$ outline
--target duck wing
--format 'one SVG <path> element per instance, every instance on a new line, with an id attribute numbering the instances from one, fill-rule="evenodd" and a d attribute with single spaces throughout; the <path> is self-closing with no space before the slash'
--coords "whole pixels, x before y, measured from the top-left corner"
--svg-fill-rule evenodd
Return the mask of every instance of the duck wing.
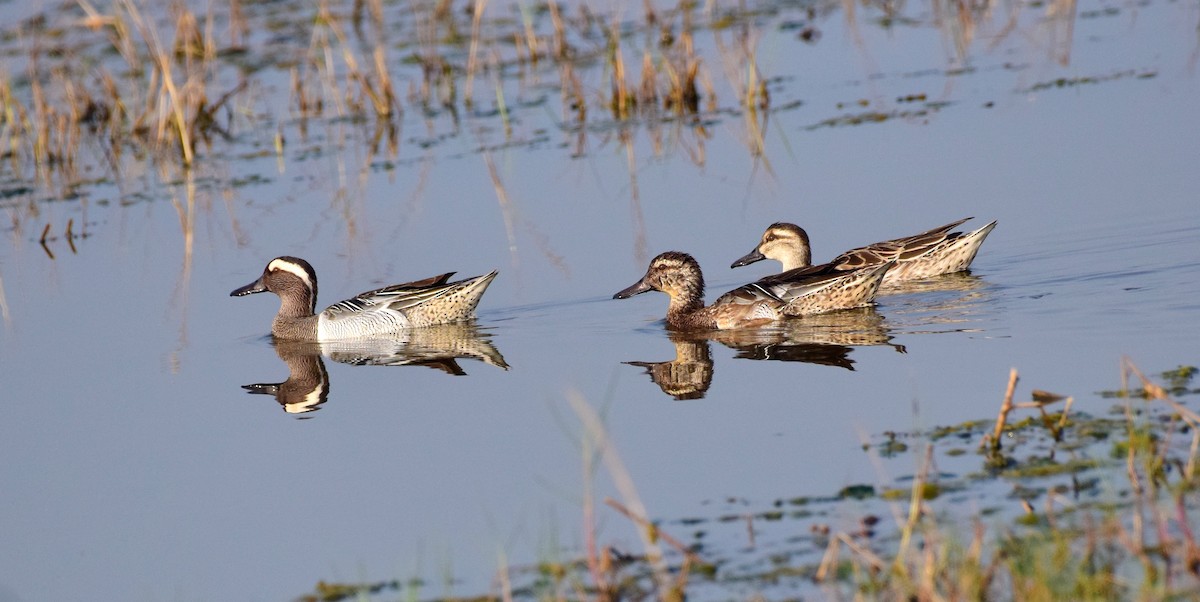
<path id="1" fill-rule="evenodd" d="M 739 287 L 724 294 L 715 301 L 714 305 L 729 303 L 751 304 L 761 301 L 773 301 L 779 303 L 786 303 L 793 299 L 814 293 L 828 286 L 835 281 L 846 276 L 846 271 L 833 263 L 829 263 L 789 270 L 778 274 L 769 275 L 754 282 Z"/>
<path id="2" fill-rule="evenodd" d="M 967 217 L 911 236 L 884 241 L 847 251 L 836 257 L 831 263 L 836 265 L 841 269 L 853 269 L 893 261 L 904 261 L 918 257 L 945 242 L 962 236 L 962 232 L 952 232 L 950 230 L 973 218 Z"/>
<path id="3" fill-rule="evenodd" d="M 771 292 L 785 303 L 801 297 L 816 294 L 847 277 L 847 270 L 831 270 L 831 273 L 826 273 L 807 275 L 802 278 L 772 282 L 766 286 Z"/>
<path id="4" fill-rule="evenodd" d="M 438 296 L 454 286 L 447 281 L 456 272 L 450 272 L 424 279 L 385 287 L 361 293 L 349 299 L 341 301 L 330 306 L 323 312 L 330 319 L 334 319 L 344 314 L 364 312 L 386 308 L 400 310 L 416 305 Z"/>
<path id="5" fill-rule="evenodd" d="M 378 290 L 388 290 L 394 288 L 404 287 L 411 288 L 421 288 L 439 285 L 446 284 L 451 276 L 457 272 L 449 272 L 440 275 L 434 276 L 424 279 L 401 284 L 393 285 Z"/>
<path id="6" fill-rule="evenodd" d="M 781 304 L 785 301 L 773 292 L 773 287 L 754 282 L 739 287 L 722 294 L 711 306 L 728 305 L 752 305 L 759 302 L 766 301 L 777 304 Z"/>

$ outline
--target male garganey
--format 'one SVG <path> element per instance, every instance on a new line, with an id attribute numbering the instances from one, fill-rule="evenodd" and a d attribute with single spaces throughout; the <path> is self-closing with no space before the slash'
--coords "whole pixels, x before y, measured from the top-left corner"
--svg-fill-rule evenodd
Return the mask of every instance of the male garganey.
<path id="1" fill-rule="evenodd" d="M 896 265 L 884 275 L 884 285 L 966 270 L 974 259 L 981 244 L 996 225 L 996 220 L 970 233 L 950 231 L 971 218 L 966 218 L 913 236 L 880 242 L 864 247 L 852 249 L 834 258 L 830 263 L 840 270 L 853 270 L 893 261 Z M 781 261 L 784 271 L 811 266 L 811 249 L 808 236 L 804 229 L 789 223 L 775 223 L 767 228 L 755 250 L 731 264 L 735 268 L 765 259 Z"/>
<path id="2" fill-rule="evenodd" d="M 272 324 L 272 334 L 280 339 L 319 341 L 341 340 L 390 334 L 409 328 L 456 322 L 471 318 L 482 295 L 498 272 L 494 271 L 487 274 L 454 282 L 447 282 L 454 272 L 362 293 L 350 299 L 338 302 L 316 315 L 317 281 L 315 271 L 305 260 L 284 255 L 270 261 L 259 279 L 231 292 L 231 297 L 271 291 L 281 298 L 281 307 Z"/>
<path id="3" fill-rule="evenodd" d="M 763 325 L 783 318 L 865 306 L 871 303 L 886 271 L 892 263 L 852 271 L 838 270 L 828 265 L 814 266 L 767 277 L 725 293 L 709 306 L 704 306 L 704 281 L 699 265 L 693 257 L 684 253 L 668 251 L 653 259 L 645 275 L 635 284 L 615 294 L 614 299 L 624 299 L 651 290 L 664 291 L 670 298 L 666 319 L 667 327 L 672 330 L 711 330 Z"/>

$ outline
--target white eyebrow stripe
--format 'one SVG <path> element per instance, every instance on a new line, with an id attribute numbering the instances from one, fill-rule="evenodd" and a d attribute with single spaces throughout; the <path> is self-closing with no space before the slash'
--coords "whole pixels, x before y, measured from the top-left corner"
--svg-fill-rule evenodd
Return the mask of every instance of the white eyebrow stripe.
<path id="1" fill-rule="evenodd" d="M 310 290 L 313 289 L 313 283 L 308 271 L 301 266 L 292 262 L 277 258 L 271 261 L 268 267 L 268 271 L 283 270 L 295 275 L 303 280 Z"/>

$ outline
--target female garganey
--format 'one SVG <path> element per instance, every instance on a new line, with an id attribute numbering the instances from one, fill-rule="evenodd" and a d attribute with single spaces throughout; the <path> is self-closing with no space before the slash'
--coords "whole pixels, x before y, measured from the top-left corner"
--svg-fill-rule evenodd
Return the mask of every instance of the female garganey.
<path id="1" fill-rule="evenodd" d="M 653 259 L 645 275 L 635 284 L 615 294 L 614 299 L 624 299 L 651 290 L 664 291 L 670 298 L 666 319 L 667 327 L 672 330 L 711 330 L 763 325 L 787 317 L 860 307 L 871 303 L 886 271 L 892 266 L 892 262 L 859 270 L 838 270 L 829 265 L 814 266 L 767 277 L 725 293 L 709 306 L 704 306 L 704 281 L 699 265 L 693 257 L 684 253 L 668 251 Z"/>
<path id="2" fill-rule="evenodd" d="M 965 270 L 969 267 L 983 241 L 996 225 L 994 221 L 970 233 L 950 231 L 971 218 L 966 218 L 913 236 L 880 242 L 845 252 L 829 262 L 841 270 L 852 270 L 893 261 L 896 265 L 884 276 L 884 284 L 920 279 Z M 755 250 L 731 264 L 735 268 L 765 259 L 779 260 L 786 271 L 811 265 L 811 250 L 808 236 L 804 229 L 789 223 L 775 223 L 767 228 Z"/>
<path id="3" fill-rule="evenodd" d="M 409 328 L 456 322 L 471 318 L 482 295 L 497 273 L 493 271 L 485 275 L 448 283 L 453 272 L 407 283 L 394 285 L 363 293 L 332 305 L 319 314 L 315 314 L 317 291 L 317 278 L 314 270 L 305 260 L 283 255 L 270 261 L 259 279 L 231 292 L 231 297 L 271 291 L 281 298 L 281 307 L 272 324 L 272 334 L 281 339 L 326 341 L 383 335 Z"/>

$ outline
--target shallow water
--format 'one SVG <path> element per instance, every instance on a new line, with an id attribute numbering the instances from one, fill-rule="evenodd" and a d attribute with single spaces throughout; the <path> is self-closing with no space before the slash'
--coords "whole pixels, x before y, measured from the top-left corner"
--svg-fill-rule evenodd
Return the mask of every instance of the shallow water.
<path id="1" fill-rule="evenodd" d="M 806 6 L 778 5 L 754 21 L 759 63 L 773 98 L 760 157 L 750 153 L 745 119 L 714 54 L 710 64 L 722 110 L 707 117 L 702 131 L 677 121 L 640 120 L 620 127 L 595 108 L 580 152 L 579 129 L 564 124 L 553 69 L 534 81 L 505 78 L 513 133 L 506 139 L 499 117 L 406 110 L 396 157 L 366 151 L 368 128 L 349 120 L 281 123 L 288 141 L 282 159 L 270 152 L 272 107 L 287 91 L 256 89 L 245 107 L 256 123 L 231 142 L 219 142 L 188 179 L 125 158 L 123 177 L 81 187 L 69 200 L 5 163 L 0 207 L 9 215 L 0 249 L 0 370 L 5 414 L 0 430 L 0 599 L 281 599 L 310 591 L 316 582 L 425 578 L 424 595 L 485 592 L 500 561 L 522 565 L 579 546 L 584 473 L 572 391 L 598 409 L 650 516 L 664 519 L 712 512 L 713 501 L 819 494 L 879 478 L 860 441 L 871 434 L 993 416 L 1012 366 L 1021 369 L 1022 384 L 1077 395 L 1115 386 L 1122 355 L 1153 371 L 1194 362 L 1200 327 L 1200 153 L 1195 4 L 1156 1 L 1137 5 L 1083 2 L 1070 30 L 1044 8 L 1021 7 L 1014 33 L 1004 34 L 1007 15 L 980 16 L 976 35 L 959 56 L 950 29 L 931 26 L 932 6 L 907 7 L 912 20 L 881 28 L 878 13 L 861 9 L 851 23 L 837 5 L 817 7 L 818 43 L 804 43 L 787 23 L 807 20 Z M 817 260 L 865 243 L 910 234 L 971 214 L 975 226 L 999 219 L 968 275 L 881 297 L 876 309 L 755 332 L 708 337 L 672 337 L 661 327 L 667 299 L 655 293 L 616 302 L 610 295 L 640 278 L 651 256 L 669 248 L 691 252 L 706 270 L 710 297 L 777 268 L 765 262 L 730 271 L 771 221 L 795 221 L 810 231 Z M 500 269 L 469 332 L 449 334 L 431 347 L 489 349 L 446 365 L 358 366 L 327 350 L 318 370 L 266 337 L 277 302 L 268 296 L 227 297 L 283 253 L 307 258 L 320 274 L 322 306 L 376 286 L 456 270 L 465 277 Z M 303 414 L 242 386 L 285 382 L 290 370 L 323 390 Z M 640 544 L 625 518 L 601 512 L 601 538 L 633 550 Z M 61 234 L 69 218 L 87 238 L 37 243 L 45 223 Z M 820 125 L 868 111 L 892 117 L 859 125 Z M 594 480 L 600 495 L 617 495 L 602 469 Z M 420 71 L 396 65 L 405 89 Z M 593 92 L 603 86 L 598 67 L 587 77 Z M 499 199 L 488 160 L 505 192 Z M 711 31 L 696 42 L 713 49 Z"/>

